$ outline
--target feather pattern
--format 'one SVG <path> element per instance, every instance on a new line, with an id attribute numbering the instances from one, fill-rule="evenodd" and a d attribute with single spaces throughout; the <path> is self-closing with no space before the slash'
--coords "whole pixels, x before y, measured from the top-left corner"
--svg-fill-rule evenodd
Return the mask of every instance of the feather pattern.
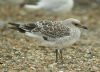
<path id="1" fill-rule="evenodd" d="M 37 22 L 28 24 L 21 25 L 20 23 L 19 28 L 27 32 L 30 32 L 34 34 L 35 33 L 36 35 L 37 32 L 40 33 L 46 37 L 48 36 L 49 37 L 53 38 L 57 38 L 65 36 L 69 36 L 70 34 L 70 28 L 67 27 L 62 24 L 62 21 L 58 21 L 54 22 L 50 21 L 41 21 Z M 18 25 L 17 24 L 17 26 L 18 26 Z"/>

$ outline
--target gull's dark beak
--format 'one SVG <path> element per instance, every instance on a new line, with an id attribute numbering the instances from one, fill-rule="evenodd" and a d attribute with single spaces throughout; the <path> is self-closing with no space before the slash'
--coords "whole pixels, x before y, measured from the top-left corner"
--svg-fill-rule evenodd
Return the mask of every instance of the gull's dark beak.
<path id="1" fill-rule="evenodd" d="M 87 30 L 88 28 L 85 26 L 81 25 L 81 29 L 82 28 Z"/>
<path id="2" fill-rule="evenodd" d="M 73 23 L 74 25 L 80 28 L 87 29 L 88 29 L 88 28 L 80 23 Z"/>

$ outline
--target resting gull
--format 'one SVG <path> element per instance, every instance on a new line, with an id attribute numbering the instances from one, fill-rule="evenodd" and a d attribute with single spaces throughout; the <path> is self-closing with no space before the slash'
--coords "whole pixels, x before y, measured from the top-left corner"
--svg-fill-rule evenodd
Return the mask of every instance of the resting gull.
<path id="1" fill-rule="evenodd" d="M 72 0 L 40 0 L 36 5 L 26 4 L 23 5 L 24 8 L 29 11 L 36 10 L 40 10 L 38 9 L 45 10 L 51 12 L 67 12 L 71 11 L 74 5 L 74 1 Z"/>

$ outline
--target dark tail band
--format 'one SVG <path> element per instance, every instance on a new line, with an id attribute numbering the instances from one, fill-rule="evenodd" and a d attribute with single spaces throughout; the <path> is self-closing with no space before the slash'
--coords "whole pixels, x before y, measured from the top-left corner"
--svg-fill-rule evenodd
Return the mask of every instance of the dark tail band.
<path id="1" fill-rule="evenodd" d="M 18 27 L 20 26 L 20 24 L 14 23 L 10 23 L 12 22 L 8 23 L 8 24 Z"/>
<path id="2" fill-rule="evenodd" d="M 8 28 L 16 30 L 22 33 L 25 33 L 25 29 L 24 31 L 21 27 L 20 29 L 20 25 L 21 24 L 13 23 L 12 24 L 11 22 L 7 24 L 13 25 L 12 26 Z"/>

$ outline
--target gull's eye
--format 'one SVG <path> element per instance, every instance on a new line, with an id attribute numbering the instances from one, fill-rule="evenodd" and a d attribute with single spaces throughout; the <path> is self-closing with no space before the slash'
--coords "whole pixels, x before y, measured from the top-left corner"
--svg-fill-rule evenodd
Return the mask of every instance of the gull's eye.
<path id="1" fill-rule="evenodd" d="M 75 27 L 76 26 L 80 25 L 78 23 L 74 23 Z"/>

